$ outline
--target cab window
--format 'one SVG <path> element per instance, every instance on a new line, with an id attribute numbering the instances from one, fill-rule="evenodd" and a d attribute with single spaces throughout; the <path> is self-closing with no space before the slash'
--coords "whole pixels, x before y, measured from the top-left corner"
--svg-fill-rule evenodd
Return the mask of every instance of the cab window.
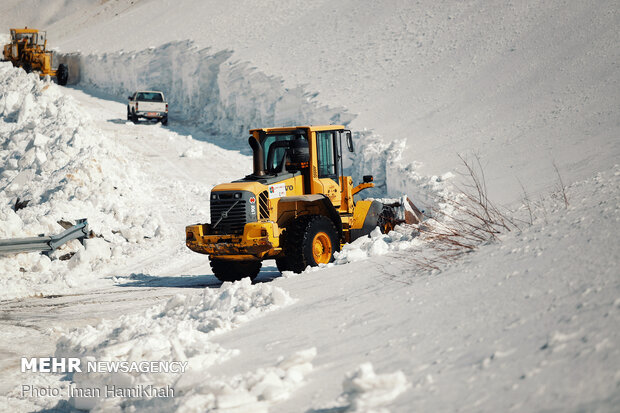
<path id="1" fill-rule="evenodd" d="M 337 181 L 337 158 L 335 132 L 333 131 L 328 131 L 324 132 L 317 132 L 317 144 L 318 170 L 319 178 L 331 178 Z"/>
<path id="2" fill-rule="evenodd" d="M 285 147 L 278 147 L 270 148 L 276 142 L 286 141 L 290 141 L 296 138 L 296 135 L 292 134 L 276 134 L 274 135 L 268 135 L 261 143 L 263 147 L 265 164 L 264 166 L 266 171 L 270 172 L 277 171 L 281 169 L 284 156 L 286 149 Z M 269 157 L 270 151 L 273 152 L 271 159 L 271 164 L 269 164 Z"/>

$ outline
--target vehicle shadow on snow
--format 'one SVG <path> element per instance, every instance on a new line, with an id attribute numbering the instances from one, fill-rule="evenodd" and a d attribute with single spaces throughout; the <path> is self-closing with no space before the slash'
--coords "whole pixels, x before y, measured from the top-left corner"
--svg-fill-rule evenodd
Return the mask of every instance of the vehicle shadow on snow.
<path id="1" fill-rule="evenodd" d="M 257 277 L 253 282 L 254 284 L 261 283 L 271 282 L 275 279 L 279 278 L 283 275 L 279 271 L 275 265 L 273 266 L 264 266 L 261 270 Z"/>
<path id="2" fill-rule="evenodd" d="M 133 273 L 128 276 L 116 277 L 117 281 L 118 281 L 116 285 L 120 287 L 147 287 L 151 288 L 155 287 L 170 288 L 199 288 L 212 287 L 217 288 L 221 283 L 213 277 L 202 275 L 190 275 L 168 276 L 157 276 L 141 273 Z"/>
<path id="3" fill-rule="evenodd" d="M 155 120 L 151 120 L 141 119 L 135 123 L 133 121 L 121 118 L 116 118 L 118 119 L 108 119 L 107 122 L 115 124 L 124 125 L 155 125 L 160 123 L 161 122 Z M 166 126 L 162 125 L 161 126 L 165 128 Z"/>
<path id="4" fill-rule="evenodd" d="M 164 288 L 219 288 L 223 283 L 217 279 L 212 274 L 198 275 L 160 276 L 155 276 L 142 273 L 133 273 L 128 276 L 115 278 L 119 281 L 116 285 L 120 287 L 142 287 L 155 288 L 159 287 Z M 254 284 L 270 282 L 282 275 L 273 265 L 263 268 L 257 277 L 253 282 Z"/>
<path id="5" fill-rule="evenodd" d="M 134 123 L 132 121 L 120 118 L 116 119 L 109 119 L 106 121 L 115 124 L 130 124 Z"/>

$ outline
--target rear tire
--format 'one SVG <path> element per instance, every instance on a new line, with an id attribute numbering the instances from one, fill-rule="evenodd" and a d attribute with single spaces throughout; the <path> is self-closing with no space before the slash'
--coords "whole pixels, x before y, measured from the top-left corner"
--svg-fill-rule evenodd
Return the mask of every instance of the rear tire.
<path id="1" fill-rule="evenodd" d="M 166 126 L 168 124 L 168 120 L 167 115 L 165 118 L 164 116 L 161 120 L 161 124 L 164 126 Z"/>
<path id="2" fill-rule="evenodd" d="M 317 266 L 320 264 L 326 264 L 333 261 L 334 252 L 340 250 L 340 244 L 337 230 L 333 223 L 329 218 L 319 215 L 307 215 L 299 218 L 288 227 L 283 235 L 283 246 L 285 257 L 275 261 L 279 269 L 290 270 L 300 274 L 308 266 Z"/>
<path id="3" fill-rule="evenodd" d="M 69 74 L 67 66 L 63 64 L 58 65 L 57 74 L 57 81 L 59 85 L 64 86 L 67 84 Z"/>
<path id="4" fill-rule="evenodd" d="M 262 261 L 234 261 L 222 260 L 215 258 L 210 258 L 210 266 L 216 278 L 223 282 L 231 282 L 240 280 L 244 278 L 249 277 L 252 281 L 256 278 L 260 271 L 262 265 Z"/>
<path id="5" fill-rule="evenodd" d="M 135 112 L 135 111 L 132 110 L 132 113 L 131 120 L 134 124 L 137 123 L 138 123 L 138 117 Z"/>

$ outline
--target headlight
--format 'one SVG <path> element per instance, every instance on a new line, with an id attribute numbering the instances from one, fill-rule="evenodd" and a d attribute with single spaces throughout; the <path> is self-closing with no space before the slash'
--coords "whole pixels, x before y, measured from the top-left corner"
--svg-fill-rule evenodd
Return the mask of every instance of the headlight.
<path id="1" fill-rule="evenodd" d="M 211 195 L 211 199 L 213 200 L 217 199 L 217 194 L 213 193 Z"/>
<path id="2" fill-rule="evenodd" d="M 234 196 L 235 199 L 240 199 L 242 194 L 240 193 L 235 193 Z"/>

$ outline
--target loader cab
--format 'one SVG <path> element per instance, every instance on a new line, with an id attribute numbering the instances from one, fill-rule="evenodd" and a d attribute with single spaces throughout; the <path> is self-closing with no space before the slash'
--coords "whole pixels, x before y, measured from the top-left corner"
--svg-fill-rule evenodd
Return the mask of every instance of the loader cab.
<path id="1" fill-rule="evenodd" d="M 254 173 L 245 179 L 252 180 L 259 180 L 271 183 L 277 180 L 299 175 L 303 175 L 303 194 L 325 194 L 337 208 L 342 204 L 344 186 L 350 185 L 349 180 L 343 176 L 343 151 L 347 148 L 353 152 L 351 133 L 342 126 L 338 125 L 327 126 L 313 126 L 282 128 L 260 129 L 252 130 L 249 142 L 254 154 Z"/>

